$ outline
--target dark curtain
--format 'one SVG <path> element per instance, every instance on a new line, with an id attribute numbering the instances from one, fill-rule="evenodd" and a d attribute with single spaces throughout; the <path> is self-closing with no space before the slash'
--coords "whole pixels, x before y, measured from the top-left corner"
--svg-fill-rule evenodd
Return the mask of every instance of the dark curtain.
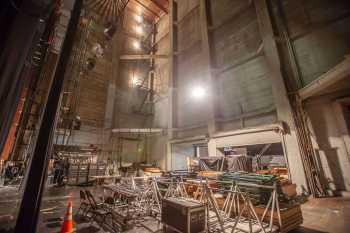
<path id="1" fill-rule="evenodd" d="M 5 43 L 8 37 L 10 30 L 18 11 L 16 10 L 15 6 L 19 5 L 23 1 L 21 0 L 1 0 L 0 3 L 0 31 L 1 29 L 0 38 L 0 56 L 4 48 Z"/>
<path id="2" fill-rule="evenodd" d="M 1 108 L 0 113 L 0 152 L 1 152 L 5 143 L 19 99 L 25 83 L 28 81 L 25 76 L 24 72 L 27 58 L 30 57 L 34 47 L 38 42 L 43 31 L 44 27 L 44 21 L 40 19 L 45 19 L 48 9 L 48 5 L 46 5 L 44 1 L 39 0 L 25 1 L 20 5 L 13 1 L 6 0 L 1 2 L 1 6 L 5 7 L 3 10 L 1 7 L 1 19 L 6 19 L 10 21 L 9 26 L 5 26 L 8 33 L 2 33 L 1 40 L 3 42 L 0 57 L 0 104 Z M 17 12 L 13 16 L 12 12 L 14 8 Z M 1 25 L 7 24 L 1 20 Z"/>

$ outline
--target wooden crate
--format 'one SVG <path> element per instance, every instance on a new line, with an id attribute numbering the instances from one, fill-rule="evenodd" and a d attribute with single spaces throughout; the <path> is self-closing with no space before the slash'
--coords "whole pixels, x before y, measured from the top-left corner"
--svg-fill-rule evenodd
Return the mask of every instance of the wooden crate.
<path id="1" fill-rule="evenodd" d="M 281 227 L 280 232 L 284 233 L 290 231 L 299 227 L 303 222 L 302 212 L 300 206 L 301 205 L 296 205 L 285 208 L 280 209 L 281 219 L 282 226 Z M 260 219 L 261 218 L 263 214 L 265 209 L 262 207 L 257 206 L 256 205 L 255 210 Z M 274 210 L 273 217 L 273 223 L 277 226 L 279 225 L 278 216 L 277 212 L 275 211 Z M 269 223 L 270 218 L 271 214 L 271 210 L 268 210 L 264 219 L 264 222 Z M 224 203 L 225 199 L 223 198 L 217 198 L 217 202 L 220 207 L 222 207 Z M 242 208 L 243 204 L 243 202 L 241 206 Z"/>

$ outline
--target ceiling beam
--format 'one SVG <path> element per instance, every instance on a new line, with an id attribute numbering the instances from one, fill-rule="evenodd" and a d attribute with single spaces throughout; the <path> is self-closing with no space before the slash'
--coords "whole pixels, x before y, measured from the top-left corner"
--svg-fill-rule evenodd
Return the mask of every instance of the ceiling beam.
<path id="1" fill-rule="evenodd" d="M 154 15 L 159 18 L 160 17 L 159 14 L 158 14 L 154 11 L 148 7 L 138 0 L 133 0 L 145 9 Z"/>
<path id="2" fill-rule="evenodd" d="M 346 55 L 345 60 L 328 71 L 298 91 L 299 94 L 302 100 L 304 100 L 313 96 L 317 96 L 318 95 L 336 83 L 344 79 L 349 78 L 350 72 L 350 55 Z"/>
<path id="3" fill-rule="evenodd" d="M 158 0 L 150 0 L 150 1 L 165 13 L 168 14 L 168 10 L 160 3 L 159 4 Z"/>
<path id="4" fill-rule="evenodd" d="M 150 13 L 147 11 L 145 11 L 143 15 L 143 19 L 150 23 L 152 23 L 154 19 L 154 15 Z M 135 9 L 136 4 L 137 4 L 136 2 L 132 2 L 132 4 L 128 4 L 127 7 L 129 12 L 134 15 L 139 15 L 139 14 Z"/>

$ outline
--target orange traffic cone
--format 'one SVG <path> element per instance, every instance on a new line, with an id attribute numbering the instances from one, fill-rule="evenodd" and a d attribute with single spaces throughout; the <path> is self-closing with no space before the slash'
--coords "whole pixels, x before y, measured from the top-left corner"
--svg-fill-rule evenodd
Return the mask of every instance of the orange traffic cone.
<path id="1" fill-rule="evenodd" d="M 65 215 L 65 217 L 60 233 L 72 233 L 73 231 L 73 227 L 72 210 L 72 201 L 69 201 L 68 204 L 67 211 Z"/>

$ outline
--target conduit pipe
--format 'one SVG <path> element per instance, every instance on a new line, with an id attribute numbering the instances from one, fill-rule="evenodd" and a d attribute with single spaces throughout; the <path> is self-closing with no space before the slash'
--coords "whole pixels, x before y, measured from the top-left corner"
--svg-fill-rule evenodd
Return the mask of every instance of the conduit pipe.
<path id="1" fill-rule="evenodd" d="M 112 133 L 131 133 L 139 134 L 158 133 L 162 133 L 164 130 L 160 128 L 115 128 L 117 129 L 112 129 Z"/>
<path id="2" fill-rule="evenodd" d="M 278 122 L 278 123 L 271 124 L 255 127 L 248 128 L 236 130 L 225 132 L 220 132 L 216 133 L 211 137 L 214 138 L 218 138 L 231 136 L 238 135 L 253 133 L 268 131 L 274 131 L 285 132 L 285 130 L 282 122 Z"/>

